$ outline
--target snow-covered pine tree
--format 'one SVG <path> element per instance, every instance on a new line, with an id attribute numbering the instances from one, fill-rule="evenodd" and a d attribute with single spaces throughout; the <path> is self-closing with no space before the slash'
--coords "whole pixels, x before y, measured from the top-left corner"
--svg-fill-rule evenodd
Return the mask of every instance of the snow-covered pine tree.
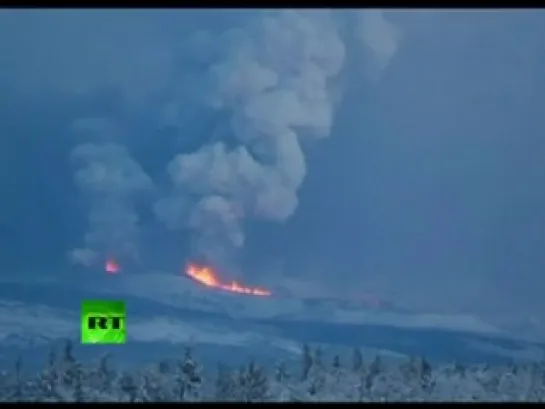
<path id="1" fill-rule="evenodd" d="M 154 382 L 158 385 L 160 398 L 161 400 L 166 402 L 173 401 L 183 401 L 184 386 L 182 370 L 180 361 L 176 362 L 170 362 L 167 360 L 161 360 L 154 368 L 151 372 L 153 375 Z"/>
<path id="2" fill-rule="evenodd" d="M 353 355 L 353 364 L 352 368 L 354 372 L 358 372 L 362 369 L 363 365 L 363 357 L 360 349 L 356 347 L 354 350 Z"/>
<path id="3" fill-rule="evenodd" d="M 218 363 L 216 382 L 215 380 L 215 387 L 214 400 L 219 401 L 231 401 L 236 399 L 236 391 L 237 387 L 236 383 L 234 379 L 232 370 L 222 363 Z"/>
<path id="4" fill-rule="evenodd" d="M 57 385 L 59 378 L 58 370 L 56 362 L 56 352 L 54 346 L 52 346 L 48 353 L 47 361 L 43 370 L 39 372 L 36 380 L 37 392 L 38 394 L 37 399 L 40 401 L 52 401 L 59 400 L 59 395 L 57 391 Z"/>
<path id="5" fill-rule="evenodd" d="M 7 400 L 9 396 L 10 392 L 10 384 L 9 379 L 10 375 L 8 371 L 4 370 L 0 371 L 0 402 L 3 402 Z"/>
<path id="6" fill-rule="evenodd" d="M 528 373 L 529 379 L 526 387 L 524 393 L 525 401 L 534 402 L 538 401 L 540 396 L 542 396 L 542 391 L 543 385 L 540 378 L 540 365 L 536 363 L 532 363 L 528 369 Z"/>
<path id="7" fill-rule="evenodd" d="M 421 370 L 419 358 L 415 357 L 410 357 L 408 361 L 401 364 L 397 369 L 397 373 L 399 377 L 399 389 L 394 392 L 402 396 L 413 401 L 417 396 L 422 395 Z"/>
<path id="8" fill-rule="evenodd" d="M 143 382 L 141 390 L 142 392 L 142 398 L 144 402 L 164 402 L 169 400 L 165 398 L 164 393 L 163 386 L 159 377 L 157 373 L 153 371 L 148 371 L 143 374 L 142 382 Z"/>
<path id="9" fill-rule="evenodd" d="M 369 366 L 368 370 L 365 377 L 364 386 L 365 389 L 370 395 L 372 390 L 374 382 L 380 373 L 382 368 L 380 367 L 382 366 L 380 356 L 377 355 Z"/>
<path id="10" fill-rule="evenodd" d="M 178 372 L 177 381 L 178 395 L 181 400 L 197 401 L 199 398 L 199 392 L 203 382 L 201 373 L 202 369 L 192 356 L 190 347 L 186 347 L 183 360 L 178 362 Z"/>
<path id="11" fill-rule="evenodd" d="M 532 379 L 532 375 L 531 370 L 525 368 L 521 365 L 519 365 L 512 363 L 514 364 L 509 365 L 507 369 L 500 377 L 498 386 L 498 390 L 504 401 L 525 401 L 531 387 Z"/>
<path id="12" fill-rule="evenodd" d="M 302 374 L 301 378 L 303 382 L 304 381 L 307 380 L 314 362 L 313 363 L 312 353 L 309 345 L 304 343 L 303 347 L 302 358 Z"/>
<path id="13" fill-rule="evenodd" d="M 454 368 L 455 372 L 459 374 L 462 378 L 465 378 L 466 374 L 466 370 L 467 370 L 466 366 L 457 362 L 454 363 Z"/>
<path id="14" fill-rule="evenodd" d="M 326 371 L 323 362 L 323 351 L 319 345 L 315 350 L 312 356 L 312 365 L 310 369 L 308 379 L 307 378 L 308 389 L 307 389 L 310 396 L 315 397 L 323 390 L 326 382 Z"/>
<path id="15" fill-rule="evenodd" d="M 138 387 L 133 376 L 129 373 L 125 373 L 119 378 L 118 382 L 119 388 L 124 395 L 122 398 L 123 400 L 127 400 L 130 402 L 136 402 L 138 397 Z"/>
<path id="16" fill-rule="evenodd" d="M 340 356 L 338 355 L 334 355 L 332 365 L 332 367 L 334 371 L 338 371 L 341 369 L 341 365 Z"/>
<path id="17" fill-rule="evenodd" d="M 432 393 L 433 389 L 435 385 L 435 378 L 432 372 L 432 368 L 428 361 L 424 357 L 420 357 L 419 362 L 419 367 L 420 385 L 428 394 Z"/>
<path id="18" fill-rule="evenodd" d="M 77 377 L 77 372 L 80 370 L 79 365 L 73 355 L 73 344 L 71 340 L 66 340 L 64 345 L 62 359 L 60 363 L 60 369 L 61 373 L 60 376 L 62 384 L 66 387 L 73 387 L 75 380 Z"/>
<path id="19" fill-rule="evenodd" d="M 537 371 L 538 373 L 539 371 L 540 383 L 543 385 L 545 385 L 545 360 L 541 360 L 537 365 L 538 366 Z"/>
<path id="20" fill-rule="evenodd" d="M 284 361 L 280 361 L 275 366 L 274 380 L 269 383 L 269 399 L 280 402 L 291 402 L 296 400 L 294 396 L 298 394 L 294 389 L 296 382 L 293 382 L 291 375 Z"/>
<path id="21" fill-rule="evenodd" d="M 263 368 L 259 366 L 252 359 L 247 367 L 241 367 L 239 374 L 239 397 L 242 402 L 259 402 L 266 401 L 268 397 L 268 382 L 266 374 Z"/>
<path id="22" fill-rule="evenodd" d="M 171 369 L 170 366 L 169 362 L 165 360 L 161 360 L 158 365 L 158 371 L 160 374 L 165 376 L 169 374 Z"/>
<path id="23" fill-rule="evenodd" d="M 281 361 L 276 365 L 275 370 L 275 380 L 278 382 L 282 382 L 290 380 L 290 376 L 286 366 L 285 362 Z"/>
<path id="24" fill-rule="evenodd" d="M 336 383 L 339 383 L 341 379 L 342 372 L 340 356 L 338 355 L 334 355 L 332 365 L 332 373 L 335 379 Z"/>
<path id="25" fill-rule="evenodd" d="M 481 394 L 477 394 L 477 399 L 479 399 L 483 396 L 498 395 L 498 387 L 500 383 L 501 373 L 498 373 L 490 368 L 490 366 L 486 364 L 487 365 L 482 366 L 480 370 L 476 372 L 476 379 L 478 383 L 482 388 Z"/>
<path id="26" fill-rule="evenodd" d="M 85 381 L 82 365 L 77 361 L 73 355 L 73 342 L 69 339 L 64 343 L 63 354 L 61 360 L 59 363 L 60 379 L 60 383 L 59 394 L 64 401 L 73 401 L 77 399 L 84 400 L 82 383 Z"/>
<path id="27" fill-rule="evenodd" d="M 366 384 L 366 376 L 364 372 L 365 371 L 360 371 L 356 388 L 356 401 L 359 402 L 363 402 L 366 398 L 369 393 L 369 391 Z"/>
<path id="28" fill-rule="evenodd" d="M 80 367 L 79 370 L 75 371 L 74 376 L 73 400 L 75 402 L 84 402 L 83 381 L 83 372 Z"/>
<path id="29" fill-rule="evenodd" d="M 18 356 L 15 362 L 15 372 L 9 400 L 18 402 L 23 401 L 23 387 L 22 370 L 23 364 L 22 357 Z"/>
<path id="30" fill-rule="evenodd" d="M 324 356 L 323 351 L 321 346 L 317 346 L 314 353 L 314 365 L 323 368 L 324 361 L 323 358 Z"/>
<path id="31" fill-rule="evenodd" d="M 39 401 L 39 393 L 36 381 L 23 372 L 23 358 L 19 355 L 16 359 L 14 365 L 14 372 L 11 374 L 7 374 L 4 378 L 6 396 L 1 400 L 15 402 L 32 402 Z"/>
<path id="32" fill-rule="evenodd" d="M 98 389 L 99 394 L 109 396 L 113 391 L 113 384 L 117 375 L 115 370 L 110 366 L 110 355 L 105 354 L 100 357 L 97 368 L 94 372 L 94 374 L 96 385 L 96 389 Z"/>
<path id="33" fill-rule="evenodd" d="M 400 371 L 402 374 L 406 382 L 413 381 L 414 381 L 414 379 L 418 377 L 418 365 L 417 358 L 413 356 L 411 356 L 408 361 L 402 363 L 399 367 Z"/>

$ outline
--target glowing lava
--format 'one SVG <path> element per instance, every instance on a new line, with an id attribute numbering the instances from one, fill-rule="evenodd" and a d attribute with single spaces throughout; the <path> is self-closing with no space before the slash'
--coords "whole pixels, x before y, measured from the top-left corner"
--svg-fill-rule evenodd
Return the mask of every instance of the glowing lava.
<path id="1" fill-rule="evenodd" d="M 247 287 L 235 281 L 228 284 L 222 283 L 211 267 L 200 266 L 193 264 L 189 264 L 186 270 L 187 275 L 196 281 L 205 286 L 235 293 L 252 295 L 257 296 L 270 296 L 272 293 L 268 290 L 260 288 Z"/>
<path id="2" fill-rule="evenodd" d="M 116 274 L 120 271 L 120 267 L 118 263 L 113 259 L 108 259 L 107 261 L 106 259 L 105 265 L 104 267 L 106 272 L 109 274 Z"/>

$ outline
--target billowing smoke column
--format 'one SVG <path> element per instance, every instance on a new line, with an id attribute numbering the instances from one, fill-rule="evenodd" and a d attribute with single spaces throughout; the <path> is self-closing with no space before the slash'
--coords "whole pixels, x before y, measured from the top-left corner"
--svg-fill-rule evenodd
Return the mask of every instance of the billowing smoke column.
<path id="1" fill-rule="evenodd" d="M 269 15 L 247 30 L 231 33 L 231 42 L 225 58 L 212 65 L 207 74 L 213 90 L 211 100 L 215 108 L 230 112 L 232 128 L 238 146 L 231 147 L 221 142 L 210 144 L 191 154 L 180 154 L 169 163 L 168 168 L 176 193 L 157 203 L 155 209 L 158 217 L 171 227 L 188 227 L 195 232 L 197 250 L 204 256 L 215 258 L 222 251 L 244 246 L 244 235 L 241 223 L 244 217 L 253 217 L 282 222 L 293 214 L 298 204 L 297 193 L 305 177 L 306 165 L 301 143 L 302 138 L 323 138 L 329 135 L 333 117 L 334 103 L 331 91 L 331 82 L 341 71 L 344 59 L 344 46 L 329 13 L 288 11 Z M 191 202 L 186 202 L 186 197 L 197 198 Z"/>
<path id="2" fill-rule="evenodd" d="M 223 115 L 228 115 L 230 124 L 230 140 L 216 140 L 191 153 L 178 154 L 168 163 L 167 168 L 173 187 L 172 192 L 154 205 L 156 215 L 169 228 L 193 230 L 196 254 L 212 261 L 221 261 L 235 249 L 244 246 L 243 221 L 249 217 L 281 222 L 292 215 L 298 204 L 297 194 L 306 174 L 306 162 L 301 145 L 304 140 L 328 137 L 332 125 L 337 79 L 343 67 L 345 47 L 329 11 L 303 12 L 262 12 L 256 23 L 246 29 L 231 30 L 216 38 L 208 33 L 197 38 L 191 58 L 198 60 L 199 70 L 203 67 L 201 59 L 206 59 L 204 87 L 199 78 L 191 78 L 191 83 L 184 83 L 183 96 L 174 104 L 184 108 L 186 118 L 199 110 L 199 104 L 192 104 L 187 96 L 197 89 L 206 93 L 206 101 Z M 152 181 L 132 157 L 128 148 L 112 142 L 118 140 L 118 129 L 107 119 L 88 118 L 78 120 L 73 132 L 84 142 L 74 149 L 71 158 L 76 170 L 75 179 L 86 200 L 89 228 L 84 238 L 84 246 L 71 252 L 72 260 L 87 265 L 94 262 L 107 263 L 108 259 L 137 259 L 138 226 L 139 218 L 134 206 L 134 197 L 153 188 Z M 379 11 L 355 12 L 356 19 L 342 20 L 343 14 L 336 14 L 342 23 L 357 22 L 343 33 L 352 32 L 363 46 L 373 79 L 385 68 L 397 49 L 399 34 Z M 216 55 L 216 59 L 210 64 L 209 57 Z"/>
<path id="3" fill-rule="evenodd" d="M 88 207 L 88 230 L 84 238 L 85 247 L 73 250 L 70 254 L 72 261 L 88 266 L 97 262 L 104 263 L 103 258 L 114 256 L 133 260 L 137 258 L 137 243 L 138 223 L 139 219 L 133 205 L 134 196 L 152 187 L 152 182 L 137 163 L 132 159 L 127 149 L 121 145 L 104 142 L 102 143 L 86 143 L 79 145 L 72 151 L 71 158 L 73 163 L 77 170 L 75 174 L 75 181 L 85 197 L 85 202 Z"/>

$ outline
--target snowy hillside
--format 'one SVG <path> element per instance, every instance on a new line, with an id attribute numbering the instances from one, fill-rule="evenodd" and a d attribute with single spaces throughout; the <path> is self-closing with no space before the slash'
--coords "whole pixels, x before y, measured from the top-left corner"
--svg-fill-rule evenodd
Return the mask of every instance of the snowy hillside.
<path id="1" fill-rule="evenodd" d="M 138 365 L 162 358 L 174 352 L 182 345 L 192 344 L 206 351 L 207 364 L 222 356 L 228 356 L 231 364 L 240 363 L 252 356 L 270 362 L 279 359 L 292 359 L 300 353 L 302 344 L 322 345 L 336 352 L 360 346 L 367 357 L 377 353 L 389 356 L 412 356 L 425 355 L 431 360 L 445 362 L 451 361 L 501 363 L 515 360 L 528 362 L 543 358 L 543 348 L 540 344 L 513 339 L 494 327 L 469 317 L 435 316 L 388 309 L 358 308 L 352 304 L 329 299 L 298 299 L 294 296 L 272 297 L 249 297 L 220 292 L 200 286 L 188 279 L 166 275 L 136 275 L 127 280 L 105 278 L 102 283 L 99 279 L 87 286 L 85 282 L 59 284 L 43 283 L 30 284 L 3 283 L 0 306 L 0 338 L 3 352 L 0 356 L 0 365 L 10 365 L 14 356 L 21 352 L 31 356 L 34 365 L 41 360 L 50 343 L 68 338 L 79 342 L 79 313 L 82 300 L 107 298 L 124 299 L 127 305 L 129 342 L 121 348 L 76 346 L 81 358 L 86 361 L 94 359 L 102 352 L 112 352 L 122 364 Z"/>

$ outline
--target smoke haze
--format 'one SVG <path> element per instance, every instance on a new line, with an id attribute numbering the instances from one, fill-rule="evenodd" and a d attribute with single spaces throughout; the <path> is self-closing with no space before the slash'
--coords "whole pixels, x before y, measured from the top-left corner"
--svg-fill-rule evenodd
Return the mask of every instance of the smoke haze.
<path id="1" fill-rule="evenodd" d="M 339 294 L 362 291 L 415 308 L 437 311 L 478 312 L 503 318 L 544 320 L 542 298 L 545 236 L 542 227 L 545 222 L 543 110 L 545 56 L 542 42 L 545 18 L 543 12 L 412 12 L 367 10 L 355 12 L 320 12 L 76 11 L 0 11 L 0 90 L 5 97 L 0 101 L 0 184 L 3 200 L 0 206 L 0 237 L 5 274 L 22 274 L 26 271 L 66 271 L 66 252 L 75 261 L 89 266 L 111 255 L 137 262 L 152 252 L 152 261 L 173 272 L 187 258 L 197 255 L 218 261 L 240 253 L 243 273 L 273 281 L 306 283 Z"/>

